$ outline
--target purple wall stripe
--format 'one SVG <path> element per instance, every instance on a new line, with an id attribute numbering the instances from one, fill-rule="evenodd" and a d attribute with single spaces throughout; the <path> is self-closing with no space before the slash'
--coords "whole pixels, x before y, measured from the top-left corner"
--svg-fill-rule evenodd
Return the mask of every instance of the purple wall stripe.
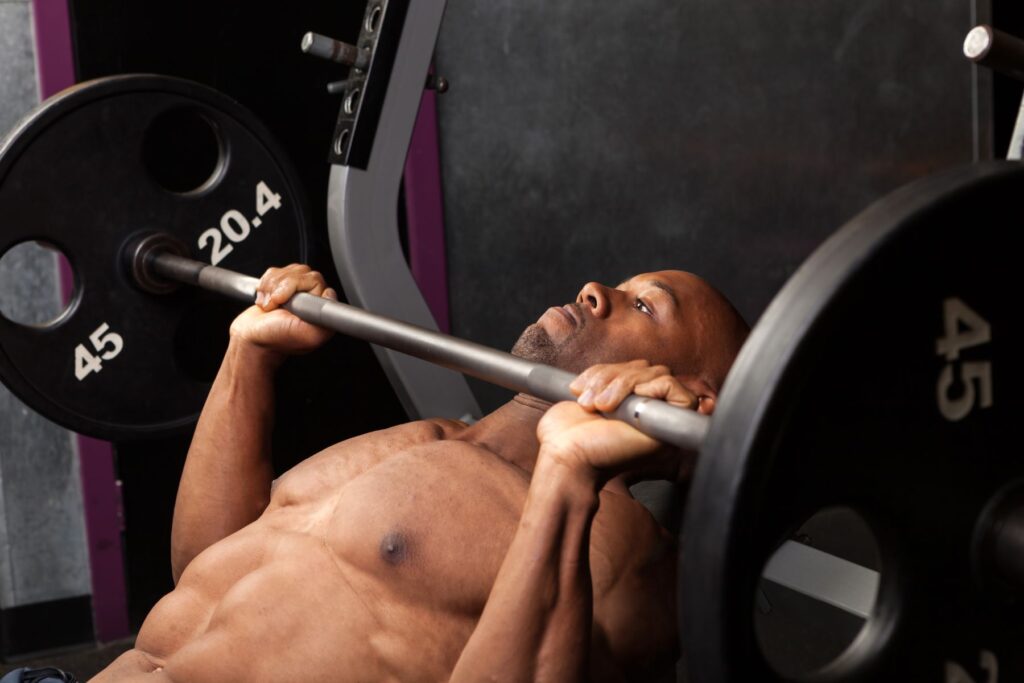
<path id="1" fill-rule="evenodd" d="M 92 579 L 94 620 L 97 640 L 104 642 L 122 638 L 130 634 L 126 594 L 122 542 L 122 517 L 120 489 L 115 472 L 113 451 L 111 443 L 77 435 Z"/>
<path id="2" fill-rule="evenodd" d="M 411 271 L 441 331 L 448 332 L 450 328 L 447 283 L 445 241 L 436 101 L 434 90 L 425 90 L 414 129 L 404 172 L 404 181 Z"/>
<path id="3" fill-rule="evenodd" d="M 127 609 L 121 531 L 120 497 L 115 472 L 113 449 L 109 443 L 77 435 L 83 493 L 84 512 L 93 590 L 92 599 L 96 636 L 99 641 L 111 641 L 130 634 Z M 32 0 L 40 96 L 44 99 L 75 83 L 69 12 L 66 0 Z M 61 259 L 60 278 L 66 301 L 70 299 L 74 282 L 72 273 L 65 259 Z"/>
<path id="4" fill-rule="evenodd" d="M 74 84 L 75 79 L 71 40 L 69 11 L 66 0 L 33 0 L 32 5 L 34 24 L 35 28 L 37 65 L 41 96 L 44 99 Z"/>

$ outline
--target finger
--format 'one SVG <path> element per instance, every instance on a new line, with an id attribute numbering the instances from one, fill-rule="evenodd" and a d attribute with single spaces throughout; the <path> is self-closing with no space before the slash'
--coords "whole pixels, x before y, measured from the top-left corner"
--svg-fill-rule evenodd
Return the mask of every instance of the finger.
<path id="1" fill-rule="evenodd" d="M 635 376 L 620 376 L 611 382 L 602 389 L 600 393 L 595 396 L 593 404 L 596 409 L 603 412 L 609 412 L 615 410 L 624 399 L 632 393 L 637 383 L 643 381 Z"/>
<path id="2" fill-rule="evenodd" d="M 256 303 L 265 311 L 272 311 L 284 301 L 274 299 L 274 292 L 281 287 L 281 284 L 291 278 L 296 277 L 309 270 L 308 266 L 301 264 L 291 264 L 282 268 L 269 267 L 261 278 L 257 288 L 257 296 Z"/>
<path id="3" fill-rule="evenodd" d="M 582 394 L 593 377 L 607 366 L 603 364 L 597 364 L 586 369 L 577 376 L 570 385 L 570 390 L 578 396 Z"/>
<path id="4" fill-rule="evenodd" d="M 287 302 L 298 289 L 298 284 L 296 280 L 292 278 L 284 278 L 279 281 L 270 293 L 269 298 L 273 308 L 282 305 Z M 265 310 L 272 310 L 269 306 Z"/>
<path id="5" fill-rule="evenodd" d="M 277 274 L 280 269 L 272 267 L 266 270 L 261 277 L 257 285 L 256 292 L 256 298 L 254 303 L 262 309 L 269 310 L 264 308 L 269 304 L 269 296 L 271 292 L 276 284 Z"/>
<path id="6" fill-rule="evenodd" d="M 644 368 L 649 364 L 641 360 L 624 363 L 595 365 L 584 372 L 584 376 L 579 384 L 579 403 L 592 410 L 595 397 L 605 390 L 607 386 L 618 378 L 635 372 Z"/>
<path id="7" fill-rule="evenodd" d="M 634 386 L 633 393 L 638 395 L 663 400 L 675 406 L 690 409 L 696 409 L 699 402 L 698 396 L 684 386 L 675 378 L 671 376 L 661 376 L 649 381 Z"/>
<path id="8" fill-rule="evenodd" d="M 638 384 L 652 380 L 660 376 L 669 376 L 669 369 L 665 366 L 647 366 L 634 365 L 615 374 L 602 375 L 600 379 L 604 384 L 595 383 L 590 388 L 594 395 L 587 402 L 597 409 L 605 412 L 613 410 L 629 395 L 633 392 L 633 388 Z"/>
<path id="9" fill-rule="evenodd" d="M 277 305 L 282 305 L 299 292 L 308 292 L 318 296 L 325 285 L 323 278 L 318 272 L 312 271 L 305 266 L 301 266 L 301 269 L 295 269 L 287 272 L 285 276 L 278 279 L 277 283 L 270 295 L 271 300 Z"/>
<path id="10" fill-rule="evenodd" d="M 324 289 L 321 295 L 325 298 L 335 301 L 338 301 L 338 296 L 336 292 L 333 288 L 328 287 Z"/>
<path id="11" fill-rule="evenodd" d="M 657 376 L 650 368 L 616 376 L 604 386 L 595 388 L 596 394 L 593 399 L 593 404 L 596 409 L 605 412 L 613 410 L 628 396 L 633 392 L 633 388 L 638 384 L 651 380 Z"/>
<path id="12" fill-rule="evenodd" d="M 305 271 L 297 275 L 298 285 L 298 291 L 308 292 L 317 296 L 320 296 L 322 292 L 326 287 L 326 281 L 320 272 L 310 269 L 306 267 Z"/>
<path id="13" fill-rule="evenodd" d="M 295 282 L 296 292 L 306 292 L 319 297 L 326 287 L 326 283 L 322 275 L 316 271 L 310 271 L 296 276 L 294 282 Z"/>

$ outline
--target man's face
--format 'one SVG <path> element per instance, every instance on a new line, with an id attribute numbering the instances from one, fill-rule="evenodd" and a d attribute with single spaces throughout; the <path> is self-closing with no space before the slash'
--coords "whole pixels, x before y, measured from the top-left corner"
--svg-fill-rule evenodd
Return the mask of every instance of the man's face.
<path id="1" fill-rule="evenodd" d="M 511 351 L 515 355 L 578 373 L 597 363 L 609 363 L 643 359 L 670 367 L 676 373 L 690 372 L 702 355 L 701 333 L 703 325 L 700 306 L 707 287 L 698 277 L 679 271 L 663 271 L 635 276 L 612 288 L 593 282 L 585 284 L 574 303 L 548 309 L 535 323 L 526 329 Z"/>

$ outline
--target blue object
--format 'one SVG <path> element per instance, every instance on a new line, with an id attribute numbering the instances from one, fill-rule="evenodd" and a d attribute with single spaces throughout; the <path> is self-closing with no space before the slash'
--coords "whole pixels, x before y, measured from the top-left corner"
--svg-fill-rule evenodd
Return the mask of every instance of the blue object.
<path id="1" fill-rule="evenodd" d="M 78 681 L 73 675 L 53 667 L 49 667 L 38 669 L 32 669 L 24 667 L 10 671 L 0 679 L 0 683 L 78 683 Z"/>

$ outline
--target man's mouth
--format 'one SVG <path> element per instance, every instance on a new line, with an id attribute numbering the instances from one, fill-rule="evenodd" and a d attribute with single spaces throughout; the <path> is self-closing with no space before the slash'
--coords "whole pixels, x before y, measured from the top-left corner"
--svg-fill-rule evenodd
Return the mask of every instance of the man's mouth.
<path id="1" fill-rule="evenodd" d="M 561 321 L 573 333 L 577 330 L 583 327 L 585 323 L 583 314 L 576 304 L 567 304 L 563 306 L 554 306 L 546 310 L 537 323 L 543 325 L 542 321 L 546 318 L 550 319 L 552 323 L 556 320 Z"/>
<path id="2" fill-rule="evenodd" d="M 576 308 L 576 304 L 566 304 L 558 310 L 567 317 L 574 327 L 580 327 L 582 323 L 582 317 Z"/>

